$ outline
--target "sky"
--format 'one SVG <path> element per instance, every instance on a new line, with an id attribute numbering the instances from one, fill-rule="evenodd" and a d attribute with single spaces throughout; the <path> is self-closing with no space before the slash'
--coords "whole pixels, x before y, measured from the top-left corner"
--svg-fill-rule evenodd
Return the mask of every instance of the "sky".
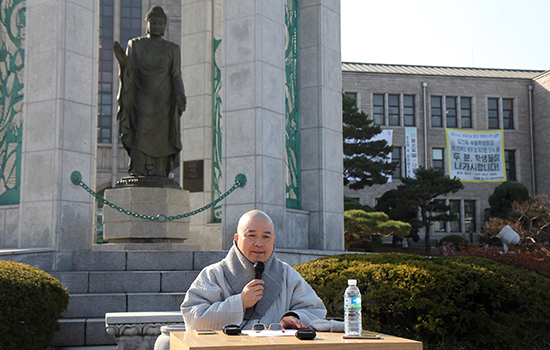
<path id="1" fill-rule="evenodd" d="M 349 62 L 397 64 L 436 66 L 541 70 L 550 70 L 550 0 L 351 0 L 341 0 L 341 21 L 342 61 Z"/>

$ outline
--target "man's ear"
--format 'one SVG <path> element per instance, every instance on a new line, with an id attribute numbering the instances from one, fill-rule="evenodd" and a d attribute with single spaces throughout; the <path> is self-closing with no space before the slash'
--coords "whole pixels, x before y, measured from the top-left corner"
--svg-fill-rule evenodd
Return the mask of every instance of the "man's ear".
<path id="1" fill-rule="evenodd" d="M 234 239 L 235 245 L 238 241 L 238 237 L 239 239 L 238 233 L 235 233 L 234 235 Z"/>

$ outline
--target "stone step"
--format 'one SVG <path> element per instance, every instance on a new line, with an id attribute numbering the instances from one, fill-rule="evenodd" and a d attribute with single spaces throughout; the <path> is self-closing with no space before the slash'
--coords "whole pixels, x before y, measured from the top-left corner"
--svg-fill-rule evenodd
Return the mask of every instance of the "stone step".
<path id="1" fill-rule="evenodd" d="M 175 293 L 101 293 L 71 294 L 67 310 L 62 315 L 62 319 L 87 318 L 103 318 L 107 312 L 132 312 L 155 311 L 178 311 L 186 293 Z"/>
<path id="2" fill-rule="evenodd" d="M 57 266 L 56 271 L 172 271 L 199 271 L 206 266 L 222 259 L 228 253 L 225 251 L 82 251 L 84 252 L 57 253 Z"/>
<path id="3" fill-rule="evenodd" d="M 59 320 L 60 329 L 54 335 L 51 345 L 55 347 L 78 346 L 90 346 L 107 345 L 111 346 L 115 345 L 115 338 L 106 333 L 105 318 L 71 319 L 63 319 Z"/>
<path id="4" fill-rule="evenodd" d="M 185 292 L 197 276 L 200 271 L 70 271 L 58 271 L 49 273 L 54 277 L 58 279 L 61 283 L 71 294 L 96 293 L 129 293 L 152 292 Z"/>

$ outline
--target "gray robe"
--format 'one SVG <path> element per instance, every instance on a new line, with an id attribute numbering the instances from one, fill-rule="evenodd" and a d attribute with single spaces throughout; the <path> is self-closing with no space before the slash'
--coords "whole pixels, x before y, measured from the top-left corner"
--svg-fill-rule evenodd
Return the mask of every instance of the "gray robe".
<path id="1" fill-rule="evenodd" d="M 301 321 L 308 325 L 311 321 L 325 317 L 326 309 L 321 300 L 303 278 L 289 265 L 277 259 L 274 254 L 265 262 L 266 267 L 262 278 L 265 282 L 263 298 L 257 303 L 253 313 L 249 311 L 245 313 L 243 309 L 241 294 L 243 286 L 254 279 L 253 264 L 247 260 L 237 248 L 233 246 L 226 257 L 221 261 L 203 269 L 190 287 L 181 306 L 183 316 L 187 330 L 198 329 L 211 329 L 220 330 L 226 325 L 231 324 L 240 325 L 245 329 L 250 329 L 254 323 L 260 322 L 267 326 L 272 323 L 278 323 L 283 315 L 289 311 L 298 315 Z"/>

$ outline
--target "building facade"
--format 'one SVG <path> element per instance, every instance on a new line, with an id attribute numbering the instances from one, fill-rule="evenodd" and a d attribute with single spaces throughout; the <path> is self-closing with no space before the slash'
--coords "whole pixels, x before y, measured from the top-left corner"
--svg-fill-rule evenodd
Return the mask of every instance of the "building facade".
<path id="1" fill-rule="evenodd" d="M 351 63 L 343 63 L 343 92 L 357 98 L 357 107 L 385 130 L 391 130 L 393 147 L 392 160 L 400 163 L 388 184 L 370 187 L 356 191 L 346 188 L 345 195 L 367 205 L 374 206 L 383 193 L 398 186 L 402 176 L 411 175 L 414 165 L 405 139 L 411 134 L 415 136 L 417 147 L 415 151 L 418 166 L 440 168 L 448 174 L 448 148 L 445 128 L 468 132 L 495 131 L 503 130 L 504 161 L 507 180 L 520 182 L 529 189 L 530 195 L 550 193 L 549 183 L 547 179 L 549 147 L 545 132 L 548 128 L 549 72 L 537 71 L 493 69 L 436 67 Z M 463 234 L 469 239 L 475 239 L 474 233 L 480 229 L 484 219 L 484 213 L 488 206 L 488 198 L 502 181 L 463 182 L 465 189 L 442 198 L 460 215 L 457 221 L 446 223 L 435 223 L 432 228 L 432 237 L 438 239 L 450 234 Z"/>

